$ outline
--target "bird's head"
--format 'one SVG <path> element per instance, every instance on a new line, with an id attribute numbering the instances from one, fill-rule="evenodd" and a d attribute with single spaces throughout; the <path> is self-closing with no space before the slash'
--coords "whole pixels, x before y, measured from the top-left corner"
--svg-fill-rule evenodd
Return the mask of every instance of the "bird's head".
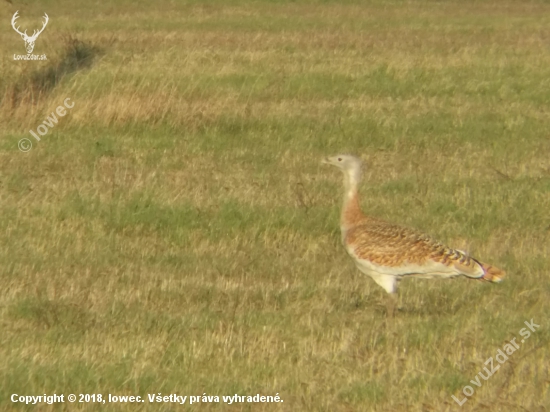
<path id="1" fill-rule="evenodd" d="M 356 193 L 358 184 L 361 177 L 361 165 L 362 163 L 360 158 L 350 155 L 341 154 L 341 155 L 330 156 L 322 160 L 323 163 L 338 167 L 343 173 L 347 196 L 352 196 Z"/>
<path id="2" fill-rule="evenodd" d="M 342 170 L 346 174 L 352 175 L 355 177 L 359 177 L 360 172 L 361 168 L 361 160 L 357 157 L 350 155 L 341 154 L 341 155 L 330 156 L 322 160 L 322 163 L 332 165 L 337 167 Z"/>

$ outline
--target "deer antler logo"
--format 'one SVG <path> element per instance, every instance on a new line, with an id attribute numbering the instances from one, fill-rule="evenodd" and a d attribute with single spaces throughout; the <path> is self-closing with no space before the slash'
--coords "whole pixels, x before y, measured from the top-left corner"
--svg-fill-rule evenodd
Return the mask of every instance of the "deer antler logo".
<path id="1" fill-rule="evenodd" d="M 12 17 L 11 23 L 13 28 L 17 33 L 21 35 L 22 38 L 25 42 L 25 46 L 28 54 L 31 54 L 34 48 L 36 39 L 41 33 L 45 28 L 49 20 L 48 16 L 45 12 L 44 16 L 45 20 L 41 29 L 39 30 L 34 30 L 33 35 L 29 37 L 26 32 L 21 32 L 17 26 L 16 28 L 16 21 L 18 17 L 18 10 Z"/>

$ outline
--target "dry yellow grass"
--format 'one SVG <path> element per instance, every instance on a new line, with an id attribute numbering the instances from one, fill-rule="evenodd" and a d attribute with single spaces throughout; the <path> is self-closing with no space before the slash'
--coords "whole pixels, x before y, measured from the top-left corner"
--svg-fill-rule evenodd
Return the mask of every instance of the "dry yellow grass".
<path id="1" fill-rule="evenodd" d="M 550 403 L 548 333 L 550 246 L 550 141 L 548 137 L 549 6 L 543 2 L 472 2 L 266 3 L 120 2 L 109 6 L 80 2 L 44 6 L 52 21 L 37 41 L 36 52 L 48 54 L 48 62 L 13 62 L 10 54 L 23 52 L 23 41 L 9 28 L 0 34 L 5 59 L 0 62 L 0 121 L 3 139 L 0 148 L 0 263 L 0 403 L 3 410 L 21 410 L 9 400 L 12 394 L 74 393 L 136 395 L 176 393 L 182 395 L 280 394 L 285 403 L 245 405 L 199 404 L 191 410 L 312 411 L 410 411 L 547 410 Z M 404 281 L 400 287 L 402 309 L 390 323 L 384 315 L 384 292 L 353 268 L 339 242 L 340 177 L 318 164 L 323 156 L 345 151 L 361 155 L 366 164 L 361 195 L 365 213 L 418 228 L 505 269 L 510 276 L 498 286 L 458 280 L 446 282 Z M 460 408 L 454 400 L 496 352 L 532 319 L 542 327 Z M 27 153 L 21 153 L 16 145 L 68 96 L 76 106 Z M 187 408 L 146 402 L 140 405 L 64 404 L 60 410 L 171 410 Z M 38 21 L 43 10 L 5 3 L 0 18 L 5 23 L 18 8 L 25 24 Z M 28 410 L 55 411 L 55 406 L 39 405 Z"/>

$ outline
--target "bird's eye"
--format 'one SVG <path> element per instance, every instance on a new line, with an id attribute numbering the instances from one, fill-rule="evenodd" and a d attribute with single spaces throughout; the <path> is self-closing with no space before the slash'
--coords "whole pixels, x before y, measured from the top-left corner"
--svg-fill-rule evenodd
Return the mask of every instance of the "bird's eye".
<path id="1" fill-rule="evenodd" d="M 343 158 L 338 158 L 338 161 L 341 161 L 342 159 Z"/>

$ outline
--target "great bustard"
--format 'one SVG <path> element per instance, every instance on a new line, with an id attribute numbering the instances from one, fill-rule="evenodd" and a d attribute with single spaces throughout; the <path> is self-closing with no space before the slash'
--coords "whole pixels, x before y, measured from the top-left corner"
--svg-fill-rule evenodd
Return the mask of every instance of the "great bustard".
<path id="1" fill-rule="evenodd" d="M 333 165 L 341 169 L 344 175 L 345 192 L 340 224 L 343 245 L 360 271 L 369 276 L 390 294 L 388 313 L 393 313 L 397 290 L 397 282 L 406 276 L 421 278 L 450 278 L 463 275 L 469 278 L 480 279 L 499 283 L 505 275 L 504 271 L 490 265 L 482 263 L 462 251 L 449 248 L 420 232 L 404 227 L 392 224 L 376 218 L 365 216 L 361 211 L 358 198 L 358 186 L 361 175 L 361 160 L 351 155 L 338 155 L 324 159 L 323 163 Z"/>

